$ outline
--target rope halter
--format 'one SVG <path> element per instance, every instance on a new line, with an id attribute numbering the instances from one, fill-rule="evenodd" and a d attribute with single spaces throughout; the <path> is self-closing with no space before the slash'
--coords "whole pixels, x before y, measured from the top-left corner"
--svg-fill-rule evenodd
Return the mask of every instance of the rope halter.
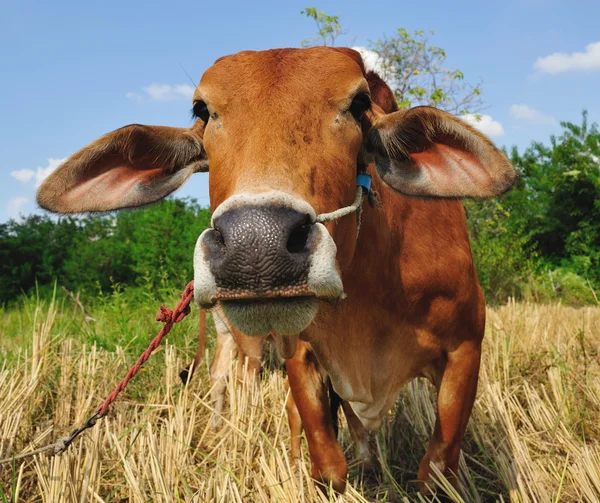
<path id="1" fill-rule="evenodd" d="M 351 205 L 338 209 L 332 212 L 319 214 L 316 218 L 316 222 L 321 223 L 329 221 L 337 220 L 345 216 L 355 212 L 357 213 L 357 238 L 360 230 L 362 211 L 362 203 L 365 196 L 371 192 L 371 176 L 367 174 L 357 174 L 357 189 L 354 201 Z"/>

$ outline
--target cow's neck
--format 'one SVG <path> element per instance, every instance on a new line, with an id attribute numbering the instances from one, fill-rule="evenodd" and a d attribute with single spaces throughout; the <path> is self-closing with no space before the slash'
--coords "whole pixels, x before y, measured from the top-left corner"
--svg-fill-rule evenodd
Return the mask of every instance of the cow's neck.
<path id="1" fill-rule="evenodd" d="M 374 179 L 375 188 L 379 193 L 381 207 L 373 209 L 365 202 L 362 217 L 362 224 L 352 259 L 342 272 L 346 298 L 334 306 L 324 304 L 315 323 L 306 333 L 325 371 L 330 375 L 335 389 L 344 399 L 372 404 L 382 402 L 376 406 L 377 410 L 386 408 L 389 393 L 374 397 L 373 389 L 380 389 L 372 379 L 385 377 L 385 372 L 376 374 L 373 370 L 380 356 L 379 347 L 384 348 L 393 333 L 391 325 L 401 323 L 403 307 L 399 252 L 402 242 L 402 230 L 394 227 L 400 219 L 396 218 L 390 219 L 388 212 L 402 210 L 396 196 Z M 399 386 L 404 379 L 403 372 L 396 372 Z"/>

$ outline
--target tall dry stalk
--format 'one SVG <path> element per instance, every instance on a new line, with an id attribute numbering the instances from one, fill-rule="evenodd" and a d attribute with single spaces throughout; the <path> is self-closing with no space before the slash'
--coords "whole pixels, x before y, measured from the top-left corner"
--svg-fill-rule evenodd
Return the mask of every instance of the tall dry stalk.
<path id="1" fill-rule="evenodd" d="M 350 482 L 345 496 L 327 498 L 312 484 L 306 445 L 298 472 L 293 472 L 289 455 L 289 433 L 285 412 L 284 376 L 279 370 L 266 376 L 259 386 L 229 380 L 227 409 L 216 430 L 211 428 L 212 409 L 206 365 L 202 365 L 187 388 L 178 382 L 178 373 L 189 357 L 168 343 L 147 368 L 101 422 L 58 458 L 35 457 L 2 469 L 0 479 L 7 501 L 38 502 L 229 502 L 424 501 L 416 492 L 415 474 L 435 421 L 435 393 L 425 381 L 418 380 L 408 384 L 380 431 L 372 435 L 372 448 L 381 465 L 376 474 L 363 474 L 352 458 L 353 451 L 347 428 L 342 424 L 341 441 L 349 460 Z M 453 496 L 454 501 L 478 502 L 499 501 L 551 503 L 581 501 L 600 502 L 600 308 L 576 309 L 511 302 L 504 307 L 489 310 L 479 390 L 461 455 L 460 492 Z M 53 306 L 35 310 L 31 332 L 31 350 L 0 367 L 0 457 L 25 451 L 53 441 L 89 415 L 120 378 L 134 358 L 120 349 L 109 353 L 69 332 L 57 333 L 53 328 L 57 316 L 70 316 Z M 438 486 L 447 482 L 437 473 Z"/>

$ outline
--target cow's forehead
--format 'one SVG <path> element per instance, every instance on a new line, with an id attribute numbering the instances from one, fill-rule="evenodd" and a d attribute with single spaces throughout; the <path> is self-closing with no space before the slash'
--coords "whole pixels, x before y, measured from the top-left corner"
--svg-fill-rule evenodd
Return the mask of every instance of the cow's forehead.
<path id="1" fill-rule="evenodd" d="M 342 49 L 327 47 L 316 47 L 308 49 L 276 49 L 264 51 L 246 51 L 221 58 L 203 74 L 193 100 L 221 101 L 243 96 L 250 99 L 254 96 L 264 96 L 266 92 L 272 99 L 279 95 L 289 98 L 304 98 L 311 95 L 318 100 L 318 94 L 328 99 L 343 98 L 364 80 L 364 68 L 359 53 L 350 49 Z"/>

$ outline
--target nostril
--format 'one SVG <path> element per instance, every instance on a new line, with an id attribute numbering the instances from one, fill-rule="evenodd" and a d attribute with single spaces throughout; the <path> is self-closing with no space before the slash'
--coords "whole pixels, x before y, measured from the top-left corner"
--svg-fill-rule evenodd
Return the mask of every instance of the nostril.
<path id="1" fill-rule="evenodd" d="M 220 245 L 225 246 L 225 243 L 224 238 L 221 232 L 216 228 L 214 228 L 214 235 L 216 240 Z"/>
<path id="2" fill-rule="evenodd" d="M 211 229 L 210 236 L 210 241 L 215 252 L 218 250 L 221 254 L 225 253 L 225 248 L 226 248 L 224 236 L 221 231 L 215 226 Z"/>
<path id="3" fill-rule="evenodd" d="M 310 218 L 308 216 L 307 219 L 301 224 L 292 230 L 288 239 L 286 247 L 289 253 L 299 253 L 305 250 L 306 245 L 311 228 Z"/>

